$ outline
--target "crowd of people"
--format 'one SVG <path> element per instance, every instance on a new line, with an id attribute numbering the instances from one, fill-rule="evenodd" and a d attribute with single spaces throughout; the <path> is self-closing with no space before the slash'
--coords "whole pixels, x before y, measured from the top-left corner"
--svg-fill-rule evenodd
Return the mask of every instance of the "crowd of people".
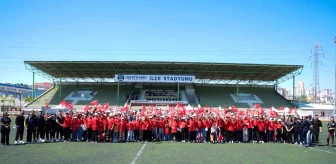
<path id="1" fill-rule="evenodd" d="M 322 124 L 317 114 L 314 118 L 310 116 L 284 115 L 277 118 L 265 115 L 248 115 L 238 116 L 237 113 L 228 112 L 224 115 L 219 115 L 214 112 L 205 111 L 201 113 L 179 114 L 176 113 L 172 115 L 167 111 L 153 114 L 142 111 L 129 111 L 103 112 L 93 108 L 91 111 L 83 112 L 73 112 L 73 110 L 64 113 L 60 111 L 56 114 L 51 114 L 39 112 L 36 116 L 34 110 L 25 118 L 23 110 L 15 119 L 14 127 L 16 130 L 16 134 L 14 144 L 24 144 L 23 136 L 26 129 L 26 144 L 50 142 L 91 142 L 95 143 L 102 142 L 150 142 L 159 141 L 186 142 L 193 143 L 197 142 L 210 143 L 264 143 L 268 142 L 273 143 L 283 143 L 300 144 L 304 146 L 317 145 L 319 139 L 319 135 L 322 131 Z M 12 121 L 5 112 L 1 120 L 1 146 L 9 145 L 9 135 Z M 327 143 L 333 145 L 336 124 L 332 116 L 327 126 L 328 134 Z"/>
<path id="2" fill-rule="evenodd" d="M 149 90 L 145 92 L 145 99 L 147 100 L 151 100 L 168 101 L 177 101 L 182 99 L 180 98 L 182 98 L 180 94 L 178 96 L 178 93 L 174 91 L 155 90 L 151 91 L 153 90 Z"/>

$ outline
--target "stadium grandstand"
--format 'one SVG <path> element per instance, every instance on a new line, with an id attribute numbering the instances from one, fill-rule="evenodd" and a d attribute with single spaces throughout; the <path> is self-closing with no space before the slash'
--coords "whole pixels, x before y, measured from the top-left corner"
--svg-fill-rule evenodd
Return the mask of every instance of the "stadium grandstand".
<path id="1" fill-rule="evenodd" d="M 31 71 L 34 79 L 35 74 L 42 76 L 54 82 L 54 86 L 43 94 L 35 98 L 26 108 L 42 108 L 47 102 L 50 106 L 59 105 L 60 101 L 65 100 L 72 103 L 76 109 L 80 109 L 94 100 L 98 99 L 99 103 L 102 104 L 107 102 L 112 105 L 123 106 L 128 103 L 133 109 L 146 105 L 152 105 L 161 106 L 181 104 L 195 106 L 199 105 L 203 106 L 207 105 L 212 107 L 225 106 L 235 106 L 241 108 L 252 108 L 254 104 L 260 104 L 264 107 L 272 106 L 276 108 L 282 106 L 293 107 L 293 103 L 283 97 L 276 91 L 277 85 L 292 78 L 295 82 L 295 77 L 302 73 L 303 65 L 288 65 L 254 64 L 222 63 L 188 62 L 161 62 L 139 61 L 24 61 L 27 70 Z"/>

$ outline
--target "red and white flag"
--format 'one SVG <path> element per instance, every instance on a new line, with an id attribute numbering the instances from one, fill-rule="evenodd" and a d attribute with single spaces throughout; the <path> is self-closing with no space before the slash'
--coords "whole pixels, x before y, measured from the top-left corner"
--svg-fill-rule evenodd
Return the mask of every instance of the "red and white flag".
<path id="1" fill-rule="evenodd" d="M 96 100 L 91 102 L 90 105 L 92 106 L 96 106 L 98 103 L 98 99 Z"/>

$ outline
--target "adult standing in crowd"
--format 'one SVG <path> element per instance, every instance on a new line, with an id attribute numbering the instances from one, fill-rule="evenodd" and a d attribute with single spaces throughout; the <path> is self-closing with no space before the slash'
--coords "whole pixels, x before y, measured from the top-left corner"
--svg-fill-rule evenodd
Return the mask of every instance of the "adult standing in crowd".
<path id="1" fill-rule="evenodd" d="M 56 118 L 57 125 L 56 126 L 56 141 L 63 141 L 63 125 L 62 127 L 63 121 L 64 123 L 62 111 L 58 111 L 58 114 Z"/>
<path id="2" fill-rule="evenodd" d="M 26 119 L 26 123 L 27 137 L 26 142 L 29 144 L 33 143 L 32 142 L 32 138 L 33 132 L 35 128 L 35 118 L 33 117 L 33 113 L 29 113 L 29 115 Z"/>
<path id="3" fill-rule="evenodd" d="M 14 144 L 18 144 L 18 138 L 20 138 L 20 139 L 19 143 L 22 144 L 24 144 L 23 140 L 24 128 L 25 117 L 24 116 L 24 111 L 22 110 L 18 116 L 17 116 L 15 120 L 16 128 L 16 135 Z"/>
<path id="4" fill-rule="evenodd" d="M 45 128 L 46 122 L 45 118 L 42 113 L 42 111 L 40 111 L 38 116 L 37 117 L 37 124 L 38 132 L 37 139 L 39 135 L 39 141 L 37 142 L 45 142 L 44 137 L 45 139 Z"/>
<path id="5" fill-rule="evenodd" d="M 10 130 L 11 120 L 8 116 L 8 114 L 9 113 L 5 112 L 4 111 L 3 116 L 1 119 L 1 146 L 8 145 L 9 145 L 9 138 Z"/>
<path id="6" fill-rule="evenodd" d="M 331 137 L 332 143 L 331 145 L 333 146 L 334 144 L 334 139 L 336 124 L 334 120 L 334 117 L 332 117 L 331 116 L 330 121 L 327 126 L 328 127 L 327 142 L 327 146 L 329 146 L 329 140 Z"/>
<path id="7" fill-rule="evenodd" d="M 314 145 L 318 145 L 319 137 L 319 133 L 322 133 L 322 123 L 319 119 L 319 115 L 315 115 L 315 117 L 312 121 L 313 128 L 312 129 L 312 142 Z"/>

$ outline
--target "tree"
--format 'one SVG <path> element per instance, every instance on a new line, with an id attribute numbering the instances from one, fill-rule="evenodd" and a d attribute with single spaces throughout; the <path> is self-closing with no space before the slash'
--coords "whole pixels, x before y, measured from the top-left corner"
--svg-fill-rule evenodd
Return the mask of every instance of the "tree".
<path id="1" fill-rule="evenodd" d="M 32 97 L 28 97 L 23 100 L 25 101 L 23 102 L 28 103 L 32 101 Z"/>
<path id="2" fill-rule="evenodd" d="M 307 97 L 305 95 L 301 95 L 303 96 L 300 96 L 300 102 L 307 102 Z"/>
<path id="3" fill-rule="evenodd" d="M 13 97 L 11 97 L 11 99 L 9 101 L 14 104 L 12 105 L 15 106 L 16 99 Z"/>
<path id="4" fill-rule="evenodd" d="M 3 96 L 1 97 L 0 98 L 0 102 L 2 102 L 2 105 L 5 106 L 5 102 L 8 101 L 8 96 Z"/>

